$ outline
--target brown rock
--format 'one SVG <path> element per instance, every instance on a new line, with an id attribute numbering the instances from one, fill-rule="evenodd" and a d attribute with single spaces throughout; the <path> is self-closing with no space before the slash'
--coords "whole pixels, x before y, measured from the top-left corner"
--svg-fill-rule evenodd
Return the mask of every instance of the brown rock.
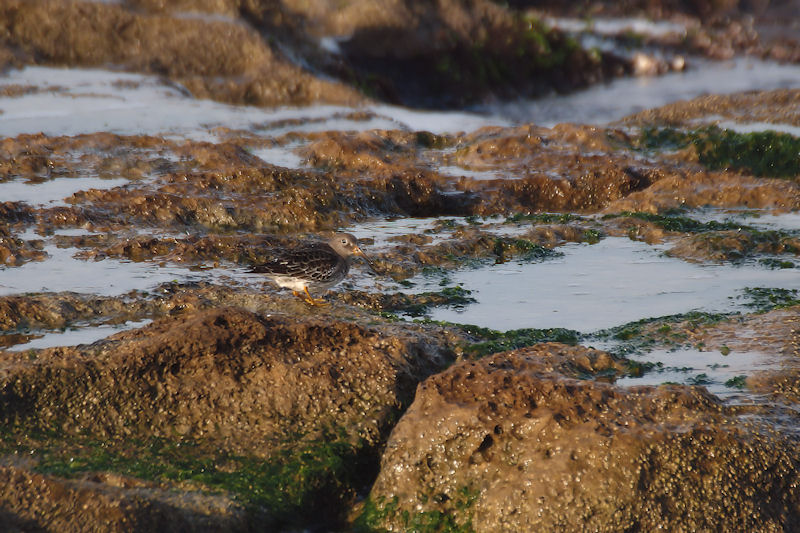
<path id="1" fill-rule="evenodd" d="M 36 473 L 17 465 L 5 464 L 0 467 L 0 500 L 2 507 L 0 514 L 0 527 L 5 531 L 47 531 L 80 532 L 90 530 L 102 532 L 151 531 L 197 531 L 220 532 L 248 530 L 248 518 L 243 507 L 226 497 L 186 491 L 180 494 L 152 483 L 146 483 L 109 474 L 100 474 L 78 480 L 66 480 Z"/>
<path id="2" fill-rule="evenodd" d="M 702 96 L 690 100 L 680 101 L 640 112 L 622 119 L 620 123 L 627 125 L 637 125 L 642 126 L 663 125 L 697 127 L 697 121 L 705 118 L 717 121 L 722 118 L 739 122 L 768 122 L 778 124 L 800 125 L 800 89 L 780 89 L 771 91 L 752 91 L 729 94 L 714 94 Z"/>
<path id="3" fill-rule="evenodd" d="M 315 77 L 281 57 L 257 32 L 235 21 L 209 20 L 198 17 L 175 17 L 164 14 L 147 14 L 122 5 L 86 2 L 43 0 L 8 0 L 0 9 L 0 43 L 17 51 L 31 62 L 84 66 L 119 65 L 128 70 L 165 75 L 184 85 L 198 98 L 212 97 L 222 101 L 260 105 L 305 104 L 317 101 L 342 104 L 359 102 L 363 99 L 357 92 L 342 85 Z"/>
<path id="4" fill-rule="evenodd" d="M 800 186 L 796 182 L 785 180 L 748 177 L 732 172 L 715 172 L 680 170 L 672 170 L 663 178 L 643 190 L 633 191 L 628 195 L 607 204 L 602 211 L 609 213 L 616 213 L 622 211 L 641 211 L 655 213 L 663 212 L 671 208 L 697 208 L 706 206 L 764 208 L 786 211 L 800 208 Z"/>
<path id="5" fill-rule="evenodd" d="M 571 378 L 575 364 L 587 356 L 594 371 L 608 367 L 608 357 L 601 352 L 580 347 L 547 344 L 495 355 L 476 362 L 462 362 L 419 385 L 414 402 L 392 432 L 383 457 L 381 471 L 369 498 L 378 508 L 390 504 L 385 526 L 397 531 L 429 511 L 442 512 L 448 523 L 469 524 L 477 531 L 600 530 L 733 530 L 771 531 L 797 528 L 800 505 L 797 489 L 798 443 L 766 430 L 757 421 L 741 419 L 702 388 L 674 386 L 621 388 L 609 384 Z"/>
<path id="6" fill-rule="evenodd" d="M 365 327 L 328 318 L 282 318 L 257 315 L 242 309 L 224 307 L 207 311 L 187 312 L 175 319 L 164 319 L 139 330 L 124 332 L 88 346 L 42 350 L 33 361 L 27 354 L 7 353 L 2 356 L 2 416 L 7 423 L 14 420 L 26 426 L 47 427 L 57 423 L 67 433 L 86 433 L 108 438 L 130 436 L 202 439 L 223 444 L 229 449 L 268 456 L 271 442 L 284 441 L 288 434 L 313 437 L 326 428 L 344 428 L 351 437 L 361 436 L 374 443 L 394 411 L 409 397 L 415 384 L 445 363 L 446 347 L 397 325 L 389 331 Z"/>
<path id="7" fill-rule="evenodd" d="M 729 231 L 709 232 L 681 237 L 668 252 L 670 256 L 683 258 L 692 261 L 737 261 L 762 254 L 772 255 L 790 253 L 796 255 L 800 249 L 800 242 L 795 238 L 775 232 L 771 233 L 757 233 L 746 231 Z"/>

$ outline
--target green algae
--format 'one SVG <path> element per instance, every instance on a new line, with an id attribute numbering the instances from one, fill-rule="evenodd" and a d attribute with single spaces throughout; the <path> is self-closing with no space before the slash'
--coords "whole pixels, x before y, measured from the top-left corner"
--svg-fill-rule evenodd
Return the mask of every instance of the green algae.
<path id="1" fill-rule="evenodd" d="M 596 244 L 603 238 L 603 234 L 600 231 L 592 229 L 586 229 L 583 233 L 582 238 L 582 242 L 585 242 L 589 244 Z"/>
<path id="2" fill-rule="evenodd" d="M 548 328 L 544 329 L 528 328 L 504 331 L 496 330 L 473 325 L 436 321 L 425 321 L 427 322 L 456 328 L 473 340 L 462 347 L 467 355 L 477 358 L 499 352 L 522 348 L 545 342 L 557 342 L 574 345 L 580 341 L 581 335 L 578 331 L 562 328 Z"/>
<path id="3" fill-rule="evenodd" d="M 700 233 L 712 231 L 743 230 L 747 230 L 756 231 L 747 226 L 733 222 L 719 222 L 715 221 L 703 222 L 673 213 L 657 214 L 642 212 L 623 211 L 619 213 L 603 215 L 604 220 L 619 218 L 635 218 L 652 223 L 661 228 L 668 231 L 691 233 Z"/>
<path id="4" fill-rule="evenodd" d="M 343 432 L 327 434 L 318 439 L 288 443 L 266 458 L 229 453 L 201 443 L 154 438 L 149 440 L 102 441 L 86 437 L 66 436 L 55 431 L 14 433 L 6 429 L 0 439 L 3 453 L 22 455 L 33 460 L 37 472 L 67 478 L 79 477 L 86 473 L 108 471 L 149 481 L 187 483 L 192 489 L 212 493 L 226 493 L 245 506 L 253 519 L 267 520 L 269 526 L 283 529 L 343 523 L 346 510 L 360 493 L 366 490 L 377 474 L 378 453 L 364 443 L 353 444 L 344 437 Z"/>
<path id="5" fill-rule="evenodd" d="M 758 287 L 752 288 L 749 287 L 742 290 L 741 298 L 748 300 L 743 305 L 759 313 L 762 313 L 776 309 L 780 309 L 800 305 L 800 291 L 796 289 L 776 288 L 762 288 Z"/>
<path id="6" fill-rule="evenodd" d="M 584 69 L 600 69 L 603 59 L 583 50 L 575 39 L 548 26 L 538 19 L 528 15 L 514 14 L 501 22 L 488 24 L 479 32 L 468 38 L 454 31 L 445 31 L 437 36 L 433 51 L 413 49 L 392 57 L 383 56 L 379 58 L 361 54 L 350 56 L 349 77 L 357 78 L 350 81 L 367 92 L 390 101 L 407 104 L 417 107 L 460 107 L 481 101 L 489 94 L 533 94 L 556 88 L 584 83 Z M 361 31 L 354 39 L 382 42 L 386 39 L 386 28 L 369 28 Z M 400 43 L 405 37 L 404 31 L 389 30 Z M 580 80 L 568 81 L 564 76 L 565 71 L 574 72 Z M 580 65 L 584 68 L 578 71 L 575 65 Z M 407 76 L 412 70 L 416 76 Z"/>
<path id="7" fill-rule="evenodd" d="M 397 312 L 404 313 L 413 317 L 418 317 L 427 315 L 433 307 L 452 307 L 459 308 L 478 301 L 471 296 L 471 291 L 460 286 L 449 286 L 437 291 L 433 291 L 416 294 L 408 295 L 401 293 L 396 294 L 392 302 L 384 307 L 384 311 Z"/>
<path id="8" fill-rule="evenodd" d="M 725 386 L 731 388 L 739 389 L 740 390 L 746 388 L 746 383 L 747 375 L 738 375 L 729 379 L 725 382 Z"/>
<path id="9" fill-rule="evenodd" d="M 759 263 L 767 268 L 774 269 L 787 269 L 796 268 L 796 264 L 792 261 L 779 259 L 775 258 L 763 258 L 759 259 Z"/>
<path id="10" fill-rule="evenodd" d="M 688 341 L 687 335 L 680 330 L 684 328 L 694 329 L 702 326 L 715 324 L 736 315 L 733 313 L 713 313 L 693 311 L 686 313 L 656 317 L 642 319 L 611 328 L 601 330 L 588 335 L 587 338 L 605 341 L 616 341 L 616 345 L 608 350 L 619 356 L 646 352 L 661 346 L 674 347 L 684 346 Z M 675 328 L 681 324 L 683 328 Z"/>
<path id="11" fill-rule="evenodd" d="M 638 140 L 639 146 L 646 149 L 679 149 L 692 145 L 697 152 L 699 161 L 708 168 L 714 170 L 725 170 L 730 169 L 748 172 L 755 176 L 764 177 L 790 178 L 800 176 L 800 138 L 786 133 L 771 131 L 741 133 L 713 126 L 688 131 L 683 131 L 671 128 L 644 128 Z"/>
<path id="12" fill-rule="evenodd" d="M 495 264 L 501 264 L 513 259 L 529 262 L 563 256 L 563 253 L 522 238 L 505 238 L 497 237 L 494 243 L 493 252 L 495 256 Z"/>
<path id="13" fill-rule="evenodd" d="M 580 332 L 564 328 L 549 328 L 543 329 L 529 328 L 517 329 L 503 332 L 482 328 L 480 332 L 470 331 L 485 340 L 467 346 L 465 352 L 475 357 L 481 357 L 495 353 L 526 347 L 545 342 L 557 342 L 574 345 L 578 343 L 580 338 Z"/>
<path id="14" fill-rule="evenodd" d="M 713 382 L 706 373 L 701 373 L 694 376 L 689 377 L 687 381 L 691 385 L 700 386 L 712 384 Z"/>
<path id="15" fill-rule="evenodd" d="M 531 222 L 537 224 L 554 224 L 552 223 L 564 224 L 573 221 L 584 220 L 584 217 L 569 213 L 517 213 L 506 218 L 504 223 L 508 224 L 524 222 Z"/>
<path id="16" fill-rule="evenodd" d="M 446 510 L 435 510 L 411 512 L 405 509 L 399 509 L 397 496 L 389 500 L 384 497 L 380 497 L 376 499 L 368 498 L 365 502 L 363 510 L 356 520 L 353 529 L 356 533 L 373 533 L 386 532 L 385 525 L 390 523 L 402 526 L 403 531 L 419 533 L 471 533 L 475 531 L 472 523 L 473 513 L 471 509 L 481 493 L 469 487 L 463 486 L 457 490 L 453 498 L 444 494 L 427 495 L 422 493 L 417 497 L 421 505 L 425 505 L 429 501 L 433 501 L 439 504 L 448 503 Z"/>
<path id="17" fill-rule="evenodd" d="M 420 146 L 425 148 L 441 150 L 454 145 L 454 140 L 448 136 L 435 134 L 429 131 L 417 131 L 415 135 L 416 143 Z"/>

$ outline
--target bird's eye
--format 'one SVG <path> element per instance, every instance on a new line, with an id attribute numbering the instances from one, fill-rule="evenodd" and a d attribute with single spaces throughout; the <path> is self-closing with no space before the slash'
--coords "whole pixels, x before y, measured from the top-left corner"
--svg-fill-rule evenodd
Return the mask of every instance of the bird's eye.
<path id="1" fill-rule="evenodd" d="M 345 245 L 347 244 L 347 240 L 346 239 L 342 239 L 341 243 Z"/>

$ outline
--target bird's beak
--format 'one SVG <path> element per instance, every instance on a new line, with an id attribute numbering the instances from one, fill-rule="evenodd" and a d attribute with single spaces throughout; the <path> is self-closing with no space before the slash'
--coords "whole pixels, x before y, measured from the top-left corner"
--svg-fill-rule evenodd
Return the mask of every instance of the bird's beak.
<path id="1" fill-rule="evenodd" d="M 355 255 L 357 255 L 363 258 L 366 262 L 370 269 L 376 274 L 378 274 L 377 270 L 375 269 L 374 265 L 367 255 L 359 248 L 361 247 L 356 247 L 355 250 Z"/>

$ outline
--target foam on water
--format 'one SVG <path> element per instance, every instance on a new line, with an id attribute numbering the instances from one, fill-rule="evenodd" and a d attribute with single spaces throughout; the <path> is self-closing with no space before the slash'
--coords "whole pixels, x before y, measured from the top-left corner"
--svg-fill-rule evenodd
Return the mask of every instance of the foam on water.
<path id="1" fill-rule="evenodd" d="M 549 25 L 567 32 L 575 33 L 582 32 L 591 32 L 603 35 L 616 35 L 631 32 L 642 35 L 648 35 L 658 37 L 663 37 L 671 35 L 685 35 L 687 31 L 687 26 L 681 23 L 666 21 L 654 21 L 638 17 L 622 18 L 593 18 L 589 20 L 573 18 L 549 17 L 544 20 Z"/>
<path id="2" fill-rule="evenodd" d="M 789 134 L 796 137 L 800 137 L 800 126 L 794 126 L 786 124 L 780 124 L 764 122 L 752 122 L 742 123 L 731 121 L 721 121 L 716 125 L 723 129 L 729 129 L 736 132 L 745 134 L 749 133 L 770 131 Z"/>
<path id="3" fill-rule="evenodd" d="M 301 157 L 294 153 L 293 149 L 299 144 L 297 143 L 292 143 L 288 145 L 277 145 L 251 149 L 250 153 L 267 163 L 278 166 L 291 169 L 297 169 L 303 166 Z"/>

